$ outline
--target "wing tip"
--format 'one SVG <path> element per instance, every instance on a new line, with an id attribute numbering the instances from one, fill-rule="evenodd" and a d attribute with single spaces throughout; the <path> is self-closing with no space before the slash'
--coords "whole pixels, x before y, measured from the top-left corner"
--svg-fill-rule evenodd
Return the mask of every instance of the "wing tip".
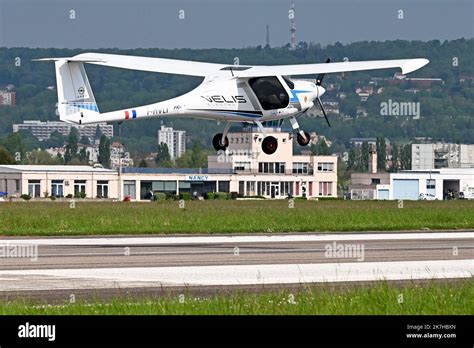
<path id="1" fill-rule="evenodd" d="M 407 74 L 417 70 L 423 67 L 429 63 L 430 62 L 428 59 L 424 58 L 417 58 L 413 59 L 410 59 L 407 64 L 406 64 L 401 67 L 402 71 L 402 74 Z"/>

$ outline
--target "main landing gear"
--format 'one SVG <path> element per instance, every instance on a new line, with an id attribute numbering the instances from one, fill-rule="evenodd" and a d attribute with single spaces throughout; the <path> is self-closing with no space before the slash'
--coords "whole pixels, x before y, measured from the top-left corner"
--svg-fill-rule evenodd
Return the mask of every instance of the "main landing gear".
<path id="1" fill-rule="evenodd" d="M 275 137 L 271 136 L 267 136 L 263 139 L 262 144 L 262 149 L 265 154 L 270 155 L 276 152 L 276 151 L 278 147 L 278 141 Z"/>
<path id="2" fill-rule="evenodd" d="M 217 133 L 213 138 L 212 144 L 216 151 L 224 150 L 228 147 L 229 143 L 227 136 L 224 139 L 222 133 Z"/>
<path id="3" fill-rule="evenodd" d="M 227 137 L 227 134 L 230 128 L 230 122 L 227 122 L 223 133 L 219 133 L 214 136 L 213 139 L 213 147 L 214 147 L 216 151 L 225 151 L 226 149 L 229 145 L 229 141 Z"/>
<path id="4" fill-rule="evenodd" d="M 277 151 L 278 147 L 278 140 L 273 136 L 267 135 L 266 131 L 261 122 L 255 120 L 255 123 L 263 134 L 264 137 L 261 146 L 264 153 L 268 155 L 272 155 Z M 229 141 L 227 137 L 227 134 L 230 128 L 230 122 L 227 122 L 223 133 L 219 133 L 214 136 L 213 141 L 213 146 L 216 151 L 226 150 L 229 145 Z M 292 127 L 297 133 L 297 141 L 300 146 L 307 146 L 310 142 L 310 134 L 300 129 L 296 120 L 293 116 L 290 120 Z"/>

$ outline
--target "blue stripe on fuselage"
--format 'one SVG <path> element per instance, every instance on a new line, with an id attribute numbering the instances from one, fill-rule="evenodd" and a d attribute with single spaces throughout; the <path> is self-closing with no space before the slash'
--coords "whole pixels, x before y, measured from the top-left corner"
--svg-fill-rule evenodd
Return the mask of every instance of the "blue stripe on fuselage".
<path id="1" fill-rule="evenodd" d="M 295 102 L 299 101 L 297 94 L 302 93 L 308 93 L 312 91 L 304 90 L 291 90 L 291 95 L 290 102 Z"/>
<path id="2" fill-rule="evenodd" d="M 258 118 L 263 117 L 263 115 L 259 115 L 246 113 L 241 112 L 229 111 L 217 111 L 209 110 L 207 111 L 214 112 L 215 112 L 223 114 L 231 114 L 243 116 L 248 117 Z"/>

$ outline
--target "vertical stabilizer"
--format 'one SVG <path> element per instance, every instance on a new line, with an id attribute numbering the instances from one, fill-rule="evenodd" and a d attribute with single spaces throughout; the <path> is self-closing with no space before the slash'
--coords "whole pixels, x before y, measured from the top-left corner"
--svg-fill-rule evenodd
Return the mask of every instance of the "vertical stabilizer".
<path id="1" fill-rule="evenodd" d="M 100 113 L 88 79 L 82 62 L 78 62 L 63 60 L 56 60 L 55 64 L 57 84 L 58 100 L 58 112 L 61 120 L 68 122 L 76 122 L 85 115 L 94 116 L 98 116 Z"/>

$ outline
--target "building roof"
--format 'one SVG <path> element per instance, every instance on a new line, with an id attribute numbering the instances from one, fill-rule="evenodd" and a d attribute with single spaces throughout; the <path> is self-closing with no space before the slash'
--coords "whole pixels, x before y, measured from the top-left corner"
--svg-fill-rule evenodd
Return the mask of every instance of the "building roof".
<path id="1" fill-rule="evenodd" d="M 209 169 L 207 168 L 159 168 L 137 167 L 127 167 L 122 169 L 122 173 L 145 174 L 228 174 L 232 173 L 232 168 L 213 168 Z"/>
<path id="2" fill-rule="evenodd" d="M 46 172 L 44 171 L 51 172 L 106 172 L 115 173 L 116 171 L 110 169 L 100 168 L 95 168 L 91 166 L 81 165 L 0 165 L 0 171 L 13 172 L 22 172 L 26 171 L 35 172 Z"/>
<path id="3" fill-rule="evenodd" d="M 474 168 L 437 168 L 432 170 L 426 169 L 420 169 L 401 171 L 398 173 L 405 173 L 420 174 L 424 173 L 439 174 L 461 174 L 465 175 L 467 174 L 474 175 Z"/>

